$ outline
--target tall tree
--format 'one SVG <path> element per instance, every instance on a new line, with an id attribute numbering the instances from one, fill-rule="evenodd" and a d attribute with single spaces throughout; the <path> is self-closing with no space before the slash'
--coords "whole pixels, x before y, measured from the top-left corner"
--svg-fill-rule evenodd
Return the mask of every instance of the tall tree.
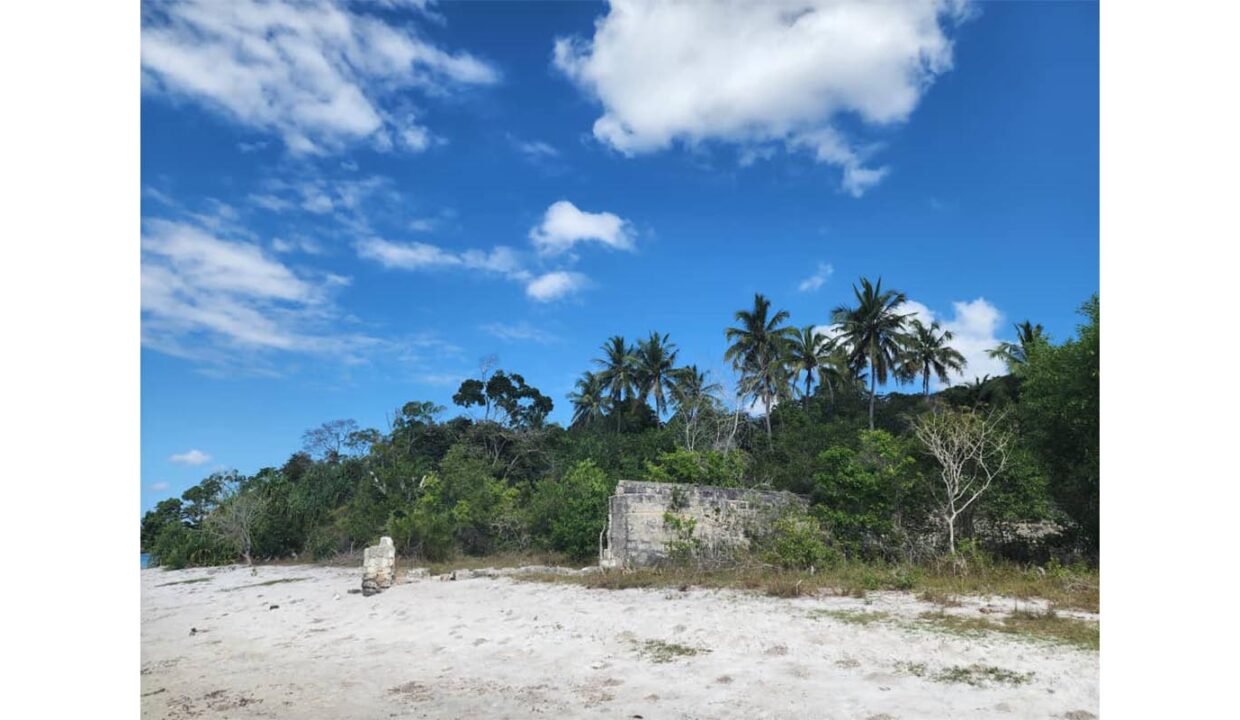
<path id="1" fill-rule="evenodd" d="M 803 395 L 804 407 L 808 409 L 812 385 L 816 375 L 820 375 L 823 367 L 829 363 L 831 354 L 835 347 L 835 339 L 821 333 L 811 324 L 800 329 L 798 333 L 791 337 L 788 344 L 788 356 L 790 368 L 794 375 L 805 372 L 805 387 Z"/>
<path id="2" fill-rule="evenodd" d="M 989 358 L 1003 359 L 1010 373 L 1027 364 L 1031 351 L 1035 348 L 1046 344 L 1050 341 L 1041 324 L 1032 324 L 1027 320 L 1022 323 L 1014 325 L 1017 332 L 1017 343 L 1003 342 L 998 346 L 988 351 Z"/>
<path id="3" fill-rule="evenodd" d="M 918 319 L 913 319 L 909 324 L 909 331 L 905 338 L 904 348 L 900 361 L 903 372 L 910 377 L 921 376 L 924 397 L 929 398 L 930 379 L 932 374 L 941 382 L 945 383 L 949 382 L 948 371 L 961 372 L 968 363 L 962 354 L 947 344 L 954 338 L 950 331 L 940 331 L 940 324 L 936 321 L 927 326 Z"/>
<path id="4" fill-rule="evenodd" d="M 661 335 L 652 331 L 647 339 L 638 341 L 634 361 L 638 399 L 645 404 L 653 396 L 656 412 L 660 417 L 667 412 L 667 396 L 671 394 L 675 379 L 674 375 L 675 361 L 678 354 L 675 344 L 670 342 L 668 334 Z"/>
<path id="5" fill-rule="evenodd" d="M 869 428 L 874 429 L 874 409 L 877 383 L 885 383 L 898 366 L 905 324 L 909 315 L 899 313 L 898 308 L 908 300 L 903 292 L 881 289 L 881 277 L 875 284 L 863 277 L 860 281 L 861 287 L 853 286 L 857 306 L 839 306 L 832 313 L 837 333 L 848 349 L 850 366 L 857 372 L 862 368 L 868 368 L 870 383 Z"/>
<path id="6" fill-rule="evenodd" d="M 709 381 L 707 373 L 698 369 L 696 364 L 676 369 L 673 374 L 674 381 L 670 395 L 677 415 L 684 424 L 685 448 L 691 451 L 695 450 L 698 433 L 701 429 L 703 416 L 709 416 L 716 409 L 718 402 L 715 394 L 721 389 L 720 384 Z"/>
<path id="7" fill-rule="evenodd" d="M 753 396 L 762 402 L 765 412 L 765 425 L 769 441 L 772 436 L 770 417 L 771 407 L 776 400 L 788 397 L 789 377 L 787 365 L 787 344 L 797 332 L 795 328 L 785 325 L 791 315 L 783 310 L 772 313 L 769 299 L 759 293 L 754 295 L 753 309 L 736 311 L 734 318 L 739 326 L 726 328 L 725 335 L 730 344 L 724 356 L 740 372 L 743 394 Z"/>
<path id="8" fill-rule="evenodd" d="M 603 357 L 593 360 L 600 368 L 599 375 L 604 388 L 609 395 L 613 411 L 619 410 L 621 404 L 631 399 L 637 385 L 634 356 L 634 348 L 626 342 L 623 336 L 617 335 L 612 337 L 600 348 L 603 352 Z M 615 412 L 618 429 L 622 413 Z"/>
<path id="9" fill-rule="evenodd" d="M 836 390 L 850 387 L 860 392 L 865 392 L 866 373 L 857 371 L 850 366 L 848 353 L 846 348 L 840 346 L 838 339 L 833 339 L 833 347 L 817 368 L 819 384 L 827 388 L 830 405 L 834 407 Z"/>
<path id="10" fill-rule="evenodd" d="M 1050 489 L 1057 503 L 1073 520 L 1093 553 L 1098 552 L 1100 492 L 1100 298 L 1095 294 L 1081 309 L 1086 321 L 1078 326 L 1076 336 L 1060 345 L 1042 344 L 1034 347 L 1021 371 L 1023 377 L 1019 408 L 1022 432 L 1047 472 Z"/>
<path id="11" fill-rule="evenodd" d="M 600 374 L 587 371 L 577 380 L 574 392 L 570 393 L 568 397 L 573 404 L 574 412 L 571 423 L 572 427 L 580 427 L 587 426 L 601 419 L 611 409 L 611 400 L 606 391 L 604 383 Z"/>

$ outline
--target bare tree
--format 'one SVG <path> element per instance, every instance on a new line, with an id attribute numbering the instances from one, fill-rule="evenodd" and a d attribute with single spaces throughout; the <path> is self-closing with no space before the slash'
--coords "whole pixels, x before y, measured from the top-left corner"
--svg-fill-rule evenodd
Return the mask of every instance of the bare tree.
<path id="1" fill-rule="evenodd" d="M 220 503 L 206 519 L 206 524 L 210 531 L 221 540 L 236 549 L 243 557 L 248 565 L 252 565 L 253 535 L 254 529 L 266 510 L 266 499 L 252 490 L 247 490 L 237 481 L 226 487 Z"/>
<path id="2" fill-rule="evenodd" d="M 335 459 L 339 457 L 343 448 L 349 445 L 351 435 L 359 431 L 356 421 L 349 419 L 340 419 L 326 422 L 318 427 L 306 431 L 302 436 L 303 447 L 306 451 L 319 454 L 324 459 Z"/>
<path id="3" fill-rule="evenodd" d="M 923 414 L 914 423 L 914 433 L 940 464 L 941 491 L 934 494 L 947 525 L 950 553 L 955 556 L 955 524 L 960 515 L 989 488 L 996 478 L 1006 470 L 1011 450 L 1011 437 L 1003 427 L 1004 414 L 993 412 L 982 414 L 972 410 L 947 410 Z"/>

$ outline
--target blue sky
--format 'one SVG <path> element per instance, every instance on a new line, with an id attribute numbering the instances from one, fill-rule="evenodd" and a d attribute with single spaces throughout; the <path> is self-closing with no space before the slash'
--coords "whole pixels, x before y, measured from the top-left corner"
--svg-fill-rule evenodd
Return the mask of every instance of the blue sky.
<path id="1" fill-rule="evenodd" d="M 1027 317 L 1061 340 L 1073 332 L 1078 305 L 1098 289 L 1098 9 L 1091 3 L 867 3 L 793 8 L 564 3 L 432 4 L 402 0 L 331 5 L 239 2 L 146 3 L 142 52 L 142 508 L 224 467 L 247 472 L 284 462 L 306 428 L 336 417 L 386 429 L 386 416 L 409 399 L 448 405 L 454 389 L 489 354 L 555 399 L 555 420 L 569 417 L 567 394 L 608 336 L 669 332 L 684 363 L 695 363 L 725 380 L 723 328 L 760 291 L 791 312 L 796 325 L 823 324 L 862 274 L 908 293 L 911 308 L 952 328 L 971 363 L 967 377 L 998 371 L 983 354 Z"/>

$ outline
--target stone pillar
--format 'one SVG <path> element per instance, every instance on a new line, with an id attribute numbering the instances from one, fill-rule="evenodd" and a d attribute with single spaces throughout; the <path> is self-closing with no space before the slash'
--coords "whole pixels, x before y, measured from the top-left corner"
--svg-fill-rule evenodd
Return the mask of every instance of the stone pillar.
<path id="1" fill-rule="evenodd" d="M 362 591 L 364 596 L 370 596 L 378 593 L 391 586 L 395 576 L 395 560 L 396 554 L 392 539 L 386 536 L 381 538 L 378 545 L 368 547 L 364 550 L 363 567 Z"/>

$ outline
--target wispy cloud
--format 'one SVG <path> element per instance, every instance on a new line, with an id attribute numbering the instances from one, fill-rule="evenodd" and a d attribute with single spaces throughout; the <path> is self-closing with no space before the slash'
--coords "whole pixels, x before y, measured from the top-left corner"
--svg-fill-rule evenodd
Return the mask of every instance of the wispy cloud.
<path id="1" fill-rule="evenodd" d="M 171 485 L 167 482 L 161 481 L 150 484 L 148 487 L 151 491 L 158 492 L 162 492 L 168 490 Z"/>
<path id="2" fill-rule="evenodd" d="M 375 338 L 339 330 L 341 315 L 333 301 L 334 292 L 351 281 L 337 274 L 295 269 L 272 256 L 255 240 L 186 220 L 146 219 L 142 239 L 142 336 L 144 346 L 164 353 L 222 367 L 252 366 L 263 353 L 284 352 L 329 354 L 345 358 L 381 343 Z"/>
<path id="3" fill-rule="evenodd" d="M 185 452 L 174 454 L 169 457 L 170 461 L 178 464 L 195 465 L 195 466 L 204 464 L 212 459 L 210 455 L 198 449 L 191 449 Z"/>
<path id="4" fill-rule="evenodd" d="M 320 154 L 363 141 L 380 150 L 399 148 L 418 153 L 434 143 L 435 135 L 418 121 L 418 111 L 409 103 L 407 89 L 420 89 L 430 94 L 447 92 L 464 86 L 496 84 L 500 77 L 495 67 L 469 54 L 444 51 L 404 25 L 389 24 L 360 2 L 346 5 L 322 1 L 295 2 L 291 0 L 182 0 L 143 4 L 141 49 L 144 91 L 169 94 L 196 101 L 242 125 L 278 134 L 290 152 Z"/>
<path id="5" fill-rule="evenodd" d="M 590 285 L 588 279 L 583 273 L 558 270 L 538 274 L 527 268 L 521 254 L 508 246 L 498 246 L 488 251 L 473 249 L 461 251 L 448 250 L 438 245 L 422 242 L 397 242 L 371 236 L 354 244 L 359 257 L 378 263 L 386 268 L 413 271 L 453 270 L 486 274 L 505 278 L 523 285 L 527 297 L 537 302 L 552 302 L 576 293 Z"/>
<path id="6" fill-rule="evenodd" d="M 547 143 L 542 141 L 524 141 L 510 136 L 510 140 L 516 150 L 528 159 L 535 162 L 557 158 L 561 155 L 558 149 Z"/>
<path id="7" fill-rule="evenodd" d="M 820 289 L 834 272 L 833 265 L 826 263 L 819 263 L 814 274 L 799 283 L 798 288 L 799 292 L 812 292 Z"/>
<path id="8" fill-rule="evenodd" d="M 358 240 L 355 246 L 359 257 L 376 262 L 388 268 L 407 270 L 428 270 L 446 268 L 457 268 L 498 274 L 520 281 L 530 279 L 530 273 L 522 267 L 521 258 L 515 250 L 506 246 L 498 246 L 489 251 L 472 249 L 459 252 L 447 250 L 437 245 L 421 242 L 396 242 L 374 237 Z"/>
<path id="9" fill-rule="evenodd" d="M 545 344 L 555 342 L 558 338 L 554 335 L 523 321 L 515 324 L 501 323 L 490 323 L 480 326 L 483 331 L 495 337 L 505 341 L 530 342 Z"/>

